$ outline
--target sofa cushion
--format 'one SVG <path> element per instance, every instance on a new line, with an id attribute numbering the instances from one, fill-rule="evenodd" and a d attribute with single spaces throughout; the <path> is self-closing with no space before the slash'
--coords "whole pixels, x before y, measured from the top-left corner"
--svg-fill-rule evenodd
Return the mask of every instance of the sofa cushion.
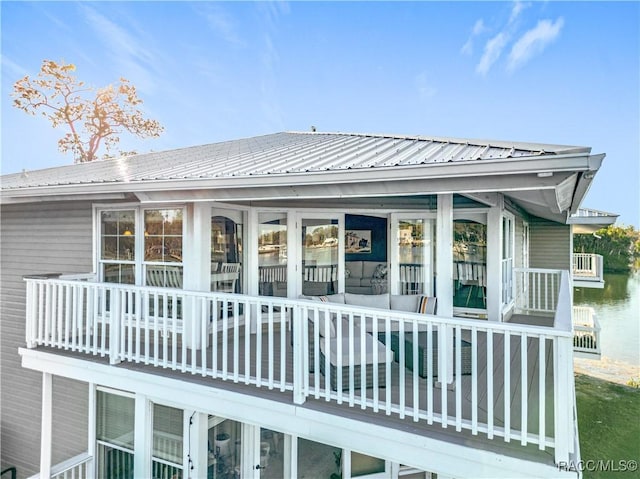
<path id="1" fill-rule="evenodd" d="M 392 310 L 412 312 L 416 312 L 418 309 L 419 299 L 422 297 L 418 295 L 391 295 L 390 300 L 390 306 Z"/>
<path id="2" fill-rule="evenodd" d="M 361 284 L 362 278 L 358 277 L 349 277 L 345 279 L 345 283 L 346 287 L 355 286 L 360 286 Z"/>
<path id="3" fill-rule="evenodd" d="M 345 268 L 349 271 L 348 278 L 358 278 L 358 279 L 363 277 L 363 261 L 346 261 L 345 264 Z"/>
<path id="4" fill-rule="evenodd" d="M 390 294 L 386 293 L 375 295 L 357 294 L 349 293 L 345 293 L 345 303 L 348 305 L 362 306 L 381 309 L 389 309 L 390 306 L 389 295 Z"/>

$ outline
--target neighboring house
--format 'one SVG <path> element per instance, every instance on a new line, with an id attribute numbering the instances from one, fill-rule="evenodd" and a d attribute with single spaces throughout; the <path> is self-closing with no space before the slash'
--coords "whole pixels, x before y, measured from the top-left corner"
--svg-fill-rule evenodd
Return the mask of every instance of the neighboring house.
<path id="1" fill-rule="evenodd" d="M 572 360 L 572 233 L 580 204 L 604 158 L 583 147 L 460 139 L 313 132 L 285 133 L 3 176 L 1 194 L 2 466 L 16 466 L 20 476 L 63 477 L 62 470 L 77 477 L 270 477 L 478 477 L 577 477 L 571 466 L 580 460 Z"/>

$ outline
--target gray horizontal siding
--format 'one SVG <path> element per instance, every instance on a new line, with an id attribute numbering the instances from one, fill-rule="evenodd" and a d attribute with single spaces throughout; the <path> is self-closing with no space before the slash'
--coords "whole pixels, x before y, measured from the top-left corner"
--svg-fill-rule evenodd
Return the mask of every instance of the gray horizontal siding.
<path id="1" fill-rule="evenodd" d="M 0 327 L 2 372 L 0 382 L 2 408 L 0 416 L 1 454 L 2 466 L 17 466 L 19 478 L 38 473 L 40 458 L 41 400 L 42 374 L 21 368 L 18 347 L 25 347 L 25 285 L 22 277 L 29 274 L 51 272 L 77 273 L 92 271 L 92 210 L 89 202 L 56 202 L 33 204 L 5 205 L 1 206 L 0 251 Z M 86 450 L 87 434 L 87 385 L 56 376 L 53 381 L 53 460 L 54 464 Z"/>
<path id="2" fill-rule="evenodd" d="M 571 233 L 570 226 L 539 219 L 535 219 L 530 222 L 530 267 L 535 268 L 541 268 L 570 270 L 571 252 Z"/>

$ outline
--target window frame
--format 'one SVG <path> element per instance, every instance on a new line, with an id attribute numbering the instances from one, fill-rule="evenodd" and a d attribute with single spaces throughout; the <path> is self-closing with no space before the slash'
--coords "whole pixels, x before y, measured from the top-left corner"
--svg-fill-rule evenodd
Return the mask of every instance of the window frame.
<path id="1" fill-rule="evenodd" d="M 146 286 L 146 267 L 150 264 L 160 266 L 172 266 L 181 267 L 184 278 L 185 258 L 185 247 L 188 228 L 188 210 L 186 204 L 182 203 L 176 204 L 168 204 L 162 203 L 151 205 L 145 205 L 138 203 L 119 203 L 115 204 L 93 204 L 93 211 L 93 262 L 98 281 L 104 282 L 103 264 L 134 264 L 134 286 Z M 145 237 L 145 224 L 144 220 L 145 211 L 162 209 L 182 210 L 182 262 L 164 262 L 146 261 L 144 257 Z M 133 211 L 135 232 L 134 261 L 114 261 L 102 259 L 102 228 L 101 219 L 102 213 L 110 211 Z"/>

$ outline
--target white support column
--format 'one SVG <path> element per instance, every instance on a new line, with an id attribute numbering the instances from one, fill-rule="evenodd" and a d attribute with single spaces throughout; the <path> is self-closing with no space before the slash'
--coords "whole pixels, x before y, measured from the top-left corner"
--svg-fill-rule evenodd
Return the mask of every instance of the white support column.
<path id="1" fill-rule="evenodd" d="M 211 274 L 210 267 L 210 213 L 211 209 L 208 204 L 196 203 L 187 207 L 187 229 L 184 247 L 183 289 L 194 291 L 210 291 Z M 187 301 L 182 304 L 184 323 L 184 339 L 188 348 L 198 349 L 202 347 L 201 335 L 199 331 L 194 336 L 191 331 L 197 325 L 193 322 L 198 320 L 197 315 L 193 310 L 191 302 Z M 192 345 L 192 337 L 195 337 L 195 341 Z"/>
<path id="2" fill-rule="evenodd" d="M 254 296 L 258 296 L 259 290 L 259 260 L 258 247 L 259 225 L 259 215 L 255 208 L 250 208 L 247 217 L 247 235 L 246 242 L 244 246 L 248 250 L 247 257 L 247 266 L 245 270 L 247 272 L 248 280 L 248 287 L 247 294 Z"/>
<path id="3" fill-rule="evenodd" d="M 437 264 L 436 282 L 437 316 L 453 317 L 453 194 L 440 194 L 437 198 L 436 241 L 436 249 Z M 454 361 L 453 341 L 449 340 L 450 347 L 446 348 L 447 359 L 446 364 L 447 373 L 445 382 L 453 383 Z M 441 331 L 440 338 L 453 338 L 453 333 L 450 327 L 448 332 Z M 440 379 L 444 376 L 439 374 Z"/>
<path id="4" fill-rule="evenodd" d="M 49 478 L 51 474 L 51 467 L 52 453 L 51 449 L 52 443 L 52 375 L 49 373 L 43 373 L 42 394 L 41 429 L 40 477 L 45 478 Z"/>
<path id="5" fill-rule="evenodd" d="M 497 206 L 492 206 L 487 215 L 487 279 L 486 298 L 488 321 L 502 321 L 502 310 L 502 267 L 501 263 L 502 257 L 502 213 L 504 200 L 502 195 L 498 196 Z"/>
<path id="6" fill-rule="evenodd" d="M 246 423 L 242 423 L 241 458 L 241 477 L 246 478 L 260 478 L 260 470 L 255 468 L 259 465 L 260 458 L 259 456 L 260 436 L 260 428 Z"/>
<path id="7" fill-rule="evenodd" d="M 95 414 L 96 408 L 96 388 L 94 383 L 88 383 L 88 411 L 87 434 L 87 454 L 93 458 L 92 462 L 88 467 L 86 471 L 87 475 L 87 479 L 94 479 L 97 462 L 96 459 L 96 418 Z"/>
<path id="8" fill-rule="evenodd" d="M 342 449 L 342 479 L 351 479 L 351 451 L 347 449 Z"/>
<path id="9" fill-rule="evenodd" d="M 302 292 L 301 266 L 301 247 L 302 243 L 301 236 L 301 216 L 290 211 L 287 214 L 287 295 L 291 298 L 297 298 Z"/>
<path id="10" fill-rule="evenodd" d="M 145 395 L 136 394 L 135 399 L 134 445 L 134 469 L 136 477 L 151 477 L 151 460 L 150 460 L 152 445 L 152 423 L 151 404 Z"/>
<path id="11" fill-rule="evenodd" d="M 184 477 L 192 479 L 207 477 L 208 459 L 208 414 L 200 413 L 189 411 L 184 411 L 184 427 L 185 435 L 183 443 L 185 471 Z"/>
<path id="12" fill-rule="evenodd" d="M 453 317 L 453 294 L 452 290 L 453 286 L 453 194 L 440 194 L 437 199 L 436 240 L 436 256 L 437 258 L 436 275 L 437 316 Z"/>
<path id="13" fill-rule="evenodd" d="M 297 465 L 298 447 L 297 437 L 288 434 L 284 434 L 283 455 L 283 477 L 288 478 L 298 477 Z"/>

